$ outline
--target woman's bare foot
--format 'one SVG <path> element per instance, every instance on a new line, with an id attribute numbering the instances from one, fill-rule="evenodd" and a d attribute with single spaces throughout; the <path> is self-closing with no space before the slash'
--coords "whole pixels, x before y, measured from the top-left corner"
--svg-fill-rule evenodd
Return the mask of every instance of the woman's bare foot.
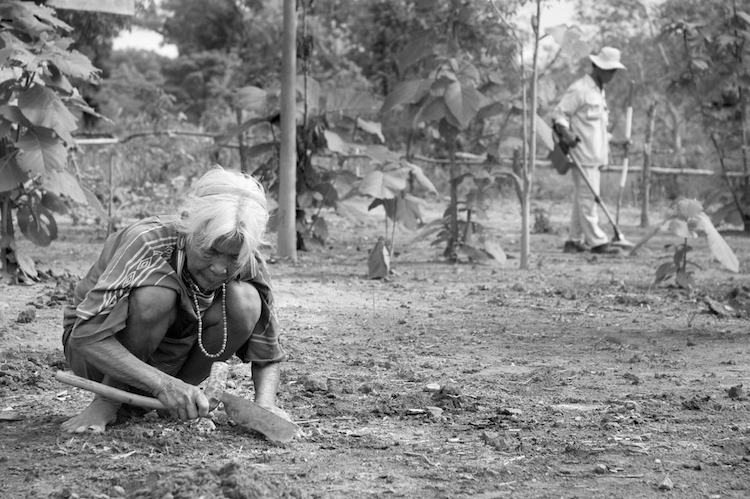
<path id="1" fill-rule="evenodd" d="M 104 398 L 96 397 L 84 411 L 78 415 L 62 423 L 63 430 L 69 433 L 103 433 L 107 425 L 115 422 L 117 418 L 117 413 L 121 403 Z"/>

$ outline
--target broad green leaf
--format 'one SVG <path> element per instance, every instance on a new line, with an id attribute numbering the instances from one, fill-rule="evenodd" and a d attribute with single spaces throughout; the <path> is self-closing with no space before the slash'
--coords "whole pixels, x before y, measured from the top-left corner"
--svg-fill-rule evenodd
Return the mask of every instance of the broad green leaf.
<path id="1" fill-rule="evenodd" d="M 741 18 L 747 25 L 750 25 L 750 15 L 747 13 L 743 11 L 737 11 L 736 13 L 737 17 Z"/>
<path id="2" fill-rule="evenodd" d="M 507 262 L 507 256 L 506 254 L 498 242 L 493 238 L 487 238 L 484 242 L 483 246 L 483 250 L 491 256 L 498 264 L 503 265 Z"/>
<path id="3" fill-rule="evenodd" d="M 81 184 L 80 187 L 84 194 L 87 201 L 88 206 L 92 208 L 99 216 L 102 221 L 106 221 L 110 219 L 104 207 L 96 195 L 90 190 Z"/>
<path id="4" fill-rule="evenodd" d="M 357 127 L 366 132 L 376 136 L 380 139 L 381 142 L 386 142 L 382 132 L 382 124 L 378 122 L 370 121 L 357 117 Z"/>
<path id="5" fill-rule="evenodd" d="M 380 110 L 381 114 L 386 113 L 397 106 L 404 104 L 412 104 L 418 102 L 429 92 L 432 82 L 431 80 L 419 79 L 398 82 L 391 92 L 386 98 Z"/>
<path id="6" fill-rule="evenodd" d="M 25 171 L 31 174 L 38 174 L 42 175 L 51 170 L 62 171 L 67 163 L 67 151 L 63 144 L 57 138 L 51 130 L 40 127 L 36 127 L 28 130 L 15 144 L 22 151 L 18 158 L 18 164 Z"/>
<path id="7" fill-rule="evenodd" d="M 14 52 L 15 49 L 11 47 L 6 47 L 1 49 L 0 50 L 0 67 L 2 67 L 6 66 L 8 60 Z"/>
<path id="8" fill-rule="evenodd" d="M 694 199 L 680 198 L 674 202 L 674 208 L 676 212 L 682 219 L 687 220 L 691 218 L 699 216 L 703 211 L 703 207 L 701 203 Z"/>
<path id="9" fill-rule="evenodd" d="M 478 113 L 476 118 L 480 120 L 488 119 L 496 116 L 502 113 L 506 110 L 506 106 L 503 102 L 495 101 L 496 102 L 491 102 L 480 109 Z"/>
<path id="10" fill-rule="evenodd" d="M 484 106 L 486 101 L 485 97 L 474 88 L 461 85 L 459 82 L 453 82 L 446 90 L 445 97 L 445 101 L 448 108 L 453 117 L 458 121 L 460 129 L 465 129 L 476 115 L 480 108 Z"/>
<path id="11" fill-rule="evenodd" d="M 324 134 L 326 141 L 327 147 L 330 151 L 335 153 L 344 155 L 348 154 L 350 150 L 350 146 L 336 133 L 329 130 L 325 130 Z"/>
<path id="12" fill-rule="evenodd" d="M 362 152 L 375 161 L 381 164 L 397 163 L 401 160 L 401 156 L 395 152 L 382 145 L 369 145 L 364 148 Z"/>
<path id="13" fill-rule="evenodd" d="M 390 255 L 384 241 L 381 238 L 370 251 L 368 255 L 368 277 L 371 279 L 380 279 L 388 276 L 390 272 Z"/>
<path id="14" fill-rule="evenodd" d="M 49 54 L 46 58 L 58 68 L 60 72 L 69 77 L 74 78 L 79 78 L 91 82 L 97 82 L 100 70 L 93 65 L 87 56 L 75 50 L 70 51 L 64 50 L 60 50 Z"/>
<path id="15" fill-rule="evenodd" d="M 276 152 L 278 148 L 278 144 L 275 142 L 265 142 L 267 143 L 262 143 L 251 146 L 246 149 L 246 154 L 250 157 L 257 157 L 270 152 Z"/>
<path id="16" fill-rule="evenodd" d="M 24 115 L 35 126 L 53 129 L 67 144 L 74 144 L 71 132 L 77 129 L 76 117 L 70 112 L 57 94 L 52 90 L 41 85 L 34 85 L 19 96 L 18 105 Z"/>
<path id="17" fill-rule="evenodd" d="M 565 33 L 568 29 L 567 25 L 558 25 L 556 26 L 548 27 L 545 29 L 545 33 L 551 36 L 558 45 L 562 45 L 564 38 Z"/>
<path id="18" fill-rule="evenodd" d="M 416 128 L 423 123 L 437 122 L 446 117 L 449 111 L 443 97 L 430 97 L 423 103 L 413 119 L 412 128 Z"/>
<path id="19" fill-rule="evenodd" d="M 26 205 L 20 207 L 17 211 L 17 220 L 19 228 L 24 235 L 35 244 L 41 246 L 48 246 L 57 236 L 57 228 L 55 220 L 51 212 L 39 204 L 34 204 L 33 209 Z"/>
<path id="20" fill-rule="evenodd" d="M 657 269 L 655 275 L 655 283 L 657 284 L 665 280 L 674 274 L 677 270 L 676 265 L 671 261 L 661 264 Z"/>
<path id="21" fill-rule="evenodd" d="M 353 116 L 357 116 L 361 114 L 373 114 L 378 112 L 383 103 L 381 99 L 370 93 L 352 89 L 336 89 L 331 91 L 326 92 L 325 101 L 325 111 L 329 113 L 332 112 L 340 112 L 346 115 Z"/>
<path id="22" fill-rule="evenodd" d="M 434 194 L 438 194 L 438 192 L 434 185 L 427 177 L 424 173 L 423 169 L 417 165 L 408 162 L 404 160 L 403 163 L 408 167 L 411 174 L 414 178 L 418 185 L 423 188 Z"/>
<path id="23" fill-rule="evenodd" d="M 469 243 L 465 243 L 460 245 L 456 248 L 458 253 L 462 253 L 466 255 L 471 261 L 484 264 L 489 262 L 490 256 L 481 249 Z"/>
<path id="24" fill-rule="evenodd" d="M 33 259 L 25 255 L 15 251 L 14 255 L 20 271 L 28 277 L 32 279 L 37 279 L 38 275 Z"/>
<path id="25" fill-rule="evenodd" d="M 300 209 L 305 209 L 310 208 L 314 206 L 314 197 L 312 191 L 305 191 L 297 195 L 297 204 Z"/>
<path id="26" fill-rule="evenodd" d="M 416 35 L 412 40 L 396 57 L 396 62 L 400 73 L 402 74 L 410 67 L 426 57 L 435 54 L 437 46 L 441 39 L 435 32 L 431 31 L 424 31 Z"/>
<path id="27" fill-rule="evenodd" d="M 396 212 L 396 221 L 400 222 L 408 229 L 414 231 L 418 230 L 422 221 L 420 206 L 420 199 L 408 195 L 402 198 L 394 198 L 398 200 Z"/>
<path id="28" fill-rule="evenodd" d="M 444 96 L 445 92 L 449 85 L 456 81 L 456 78 L 451 78 L 442 76 L 434 80 L 430 87 L 430 95 L 437 97 L 441 97 Z"/>
<path id="29" fill-rule="evenodd" d="M 58 89 L 65 94 L 69 95 L 73 93 L 73 87 L 67 77 L 60 73 L 60 72 L 53 63 L 50 63 L 48 67 L 49 71 L 40 75 L 42 80 L 47 87 L 53 87 Z M 73 102 L 78 105 L 78 102 Z M 80 99 L 84 104 L 86 103 Z"/>
<path id="30" fill-rule="evenodd" d="M 374 170 L 364 177 L 358 187 L 359 191 L 362 195 L 369 196 L 378 199 L 392 199 L 407 187 L 407 182 L 403 175 L 399 175 L 398 172 L 384 172 L 380 170 Z"/>
<path id="31" fill-rule="evenodd" d="M 247 111 L 260 111 L 264 109 L 267 103 L 267 92 L 259 87 L 251 86 L 245 86 L 235 91 L 234 96 L 234 102 L 236 106 Z"/>
<path id="32" fill-rule="evenodd" d="M 11 132 L 12 128 L 12 124 L 11 122 L 4 119 L 4 118 L 0 117 L 0 139 L 4 138 L 7 135 Z"/>
<path id="33" fill-rule="evenodd" d="M 477 86 L 481 81 L 481 76 L 479 71 L 475 65 L 467 61 L 461 60 L 458 64 L 456 71 L 458 75 L 458 79 L 465 85 L 470 86 Z"/>
<path id="34" fill-rule="evenodd" d="M 702 231 L 705 232 L 708 245 L 712 253 L 721 264 L 732 272 L 739 272 L 739 262 L 736 256 L 724 239 L 712 224 L 710 218 L 704 212 L 699 215 Z"/>
<path id="35" fill-rule="evenodd" d="M 5 105 L 0 106 L 0 115 L 6 120 L 10 122 L 15 123 L 28 128 L 33 126 L 31 122 L 24 116 L 19 107 L 5 104 Z"/>
<path id="36" fill-rule="evenodd" d="M 560 42 L 562 52 L 575 60 L 577 60 L 584 57 L 592 52 L 592 48 L 586 39 L 586 35 L 577 27 L 572 27 L 564 32 L 561 44 Z"/>
<path id="37" fill-rule="evenodd" d="M 75 202 L 83 205 L 87 204 L 88 200 L 87 196 L 78 182 L 68 171 L 58 172 L 50 169 L 45 177 L 42 188 L 56 194 L 64 196 Z"/>
<path id="38" fill-rule="evenodd" d="M 20 185 L 26 182 L 29 178 L 26 172 L 20 168 L 14 155 L 10 155 L 0 159 L 0 193 L 10 191 L 19 188 Z"/>
<path id="39" fill-rule="evenodd" d="M 74 29 L 69 25 L 56 17 L 56 11 L 52 8 L 41 5 L 37 5 L 30 2 L 25 2 L 24 5 L 32 14 L 41 20 L 57 28 L 67 31 L 71 31 Z"/>
<path id="40" fill-rule="evenodd" d="M 51 211 L 56 213 L 65 214 L 68 212 L 68 208 L 62 200 L 56 194 L 49 192 L 45 192 L 42 197 L 41 202 L 42 205 Z"/>
<path id="41" fill-rule="evenodd" d="M 8 2 L 4 3 L 0 3 L 0 19 L 11 21 L 13 26 L 21 30 L 29 33 L 36 37 L 46 31 L 54 31 L 53 27 L 38 20 L 26 6 L 26 2 Z"/>

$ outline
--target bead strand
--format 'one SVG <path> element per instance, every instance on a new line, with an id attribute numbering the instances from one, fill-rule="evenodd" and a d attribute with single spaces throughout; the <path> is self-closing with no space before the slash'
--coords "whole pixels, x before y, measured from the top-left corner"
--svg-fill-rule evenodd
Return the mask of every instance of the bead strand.
<path id="1" fill-rule="evenodd" d="M 197 294 L 198 290 L 194 283 L 190 283 L 193 285 L 193 298 L 198 319 L 198 346 L 202 353 L 207 357 L 213 359 L 220 357 L 225 351 L 227 345 L 228 337 L 227 317 L 226 308 L 226 283 L 222 283 L 222 304 L 223 326 L 223 337 L 221 349 L 216 353 L 212 354 L 208 353 L 203 344 L 203 327 L 201 311 L 200 312 Z"/>

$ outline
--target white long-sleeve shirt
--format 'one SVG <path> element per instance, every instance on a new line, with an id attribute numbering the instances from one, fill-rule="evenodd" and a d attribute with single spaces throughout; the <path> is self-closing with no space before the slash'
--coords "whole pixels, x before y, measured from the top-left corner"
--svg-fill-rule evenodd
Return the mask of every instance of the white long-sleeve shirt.
<path id="1" fill-rule="evenodd" d="M 569 86 L 553 112 L 552 117 L 553 122 L 567 127 L 582 140 L 572 149 L 569 154 L 583 166 L 592 167 L 600 167 L 608 164 L 610 135 L 608 131 L 608 108 L 606 103 L 604 90 L 599 88 L 593 78 L 587 74 Z"/>

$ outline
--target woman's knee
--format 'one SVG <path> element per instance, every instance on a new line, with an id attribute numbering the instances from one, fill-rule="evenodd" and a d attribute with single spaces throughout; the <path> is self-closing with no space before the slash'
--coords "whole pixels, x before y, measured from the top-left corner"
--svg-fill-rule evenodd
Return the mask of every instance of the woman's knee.
<path id="1" fill-rule="evenodd" d="M 249 283 L 238 281 L 234 281 L 227 284 L 227 295 L 226 300 L 227 310 L 227 314 L 234 321 L 238 321 L 242 322 L 244 326 L 252 328 L 257 323 L 261 316 L 262 304 L 259 292 L 256 287 Z"/>
<path id="2" fill-rule="evenodd" d="M 128 315 L 129 321 L 136 321 L 140 323 L 155 324 L 159 324 L 168 319 L 170 325 L 176 317 L 177 293 L 171 289 L 157 286 L 148 286 L 134 289 L 130 293 L 128 307 Z"/>

